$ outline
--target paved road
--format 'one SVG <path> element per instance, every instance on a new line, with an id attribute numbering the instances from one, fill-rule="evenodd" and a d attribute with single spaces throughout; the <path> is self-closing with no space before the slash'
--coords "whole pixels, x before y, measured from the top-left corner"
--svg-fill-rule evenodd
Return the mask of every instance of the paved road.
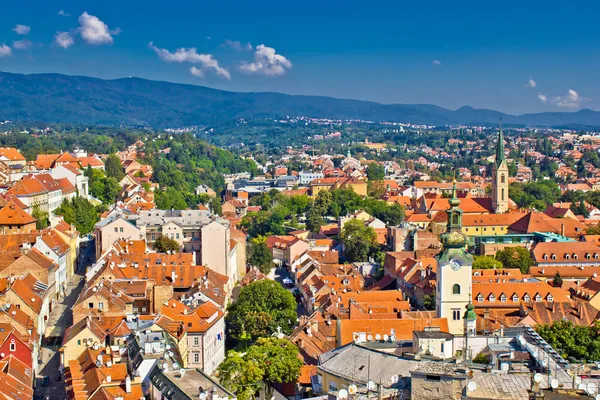
<path id="1" fill-rule="evenodd" d="M 67 285 L 66 297 L 59 302 L 52 311 L 45 334 L 46 339 L 43 344 L 41 350 L 41 357 L 39 370 L 36 380 L 36 385 L 35 394 L 36 398 L 65 399 L 65 388 L 64 383 L 60 369 L 60 362 L 58 350 L 62 343 L 62 338 L 67 328 L 73 324 L 73 316 L 71 310 L 77 299 L 84 285 L 80 278 L 84 277 L 86 268 L 91 265 L 90 258 L 94 261 L 95 245 L 91 241 L 88 246 L 81 249 L 76 272 L 70 279 Z M 44 376 L 49 376 L 50 380 L 50 386 L 42 388 L 41 383 Z"/>
<path id="2" fill-rule="evenodd" d="M 290 274 L 286 267 L 277 267 L 272 272 L 274 279 L 289 290 L 291 289 L 282 283 L 285 278 L 288 278 L 294 281 L 294 278 Z M 302 302 L 298 302 L 297 311 L 298 316 L 306 315 L 306 311 Z"/>

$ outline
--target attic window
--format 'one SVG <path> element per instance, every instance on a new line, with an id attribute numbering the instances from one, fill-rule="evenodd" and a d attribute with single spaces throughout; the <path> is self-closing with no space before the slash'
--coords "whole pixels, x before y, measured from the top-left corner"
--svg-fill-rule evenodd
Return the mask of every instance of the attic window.
<path id="1" fill-rule="evenodd" d="M 517 293 L 513 294 L 512 299 L 513 302 L 518 302 L 519 300 L 519 298 L 517 294 L 515 294 Z"/>
<path id="2" fill-rule="evenodd" d="M 596 252 L 594 255 L 594 259 L 598 259 L 599 257 L 599 256 Z"/>
<path id="3" fill-rule="evenodd" d="M 477 297 L 477 301 L 479 302 L 483 302 L 484 300 L 484 298 L 482 294 L 479 294 Z"/>
<path id="4" fill-rule="evenodd" d="M 530 302 L 530 300 L 531 300 L 529 295 L 527 294 L 526 293 L 523 299 L 525 302 Z"/>
<path id="5" fill-rule="evenodd" d="M 541 295 L 537 294 L 536 293 L 535 300 L 536 302 L 540 302 L 542 299 Z"/>
<path id="6" fill-rule="evenodd" d="M 544 253 L 542 258 L 545 260 L 549 259 L 548 258 L 548 255 L 545 253 Z"/>
<path id="7" fill-rule="evenodd" d="M 548 294 L 547 299 L 548 302 L 553 302 L 553 296 L 550 294 Z"/>
<path id="8" fill-rule="evenodd" d="M 500 298 L 501 303 L 502 302 L 506 302 L 507 300 L 507 298 L 505 294 L 502 294 Z"/>
<path id="9" fill-rule="evenodd" d="M 573 259 L 578 259 L 578 255 L 574 253 L 573 252 L 573 257 L 572 255 Z"/>
<path id="10" fill-rule="evenodd" d="M 556 255 L 554 254 L 552 254 L 551 257 L 552 260 L 556 260 Z"/>
<path id="11" fill-rule="evenodd" d="M 591 254 L 590 253 L 586 253 L 585 257 L 587 258 L 585 259 L 590 259 L 591 258 Z"/>
<path id="12" fill-rule="evenodd" d="M 564 258 L 568 260 L 569 259 L 572 257 L 567 253 L 564 255 Z"/>
<path id="13" fill-rule="evenodd" d="M 492 294 L 494 293 L 490 294 L 488 300 L 491 302 L 495 302 L 496 299 L 494 294 Z"/>

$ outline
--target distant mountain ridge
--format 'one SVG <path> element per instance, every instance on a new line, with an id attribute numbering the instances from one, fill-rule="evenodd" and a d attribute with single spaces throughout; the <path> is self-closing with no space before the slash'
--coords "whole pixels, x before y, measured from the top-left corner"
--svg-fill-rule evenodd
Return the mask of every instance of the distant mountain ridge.
<path id="1" fill-rule="evenodd" d="M 428 104 L 381 104 L 373 102 L 317 96 L 292 95 L 270 92 L 246 93 L 225 91 L 199 86 L 147 80 L 139 78 L 124 78 L 109 80 L 88 77 L 53 74 L 34 74 L 28 75 L 0 72 L 0 120 L 25 120 L 81 124 L 122 125 L 145 126 L 156 128 L 177 127 L 214 123 L 222 120 L 284 116 L 304 116 L 341 119 L 361 119 L 375 121 L 392 121 L 434 125 L 455 124 L 495 124 L 501 120 L 508 124 L 520 124 L 530 126 L 600 126 L 600 112 L 586 109 L 575 112 L 551 112 L 517 115 L 511 115 L 492 110 L 480 109 L 464 106 L 455 111 Z"/>

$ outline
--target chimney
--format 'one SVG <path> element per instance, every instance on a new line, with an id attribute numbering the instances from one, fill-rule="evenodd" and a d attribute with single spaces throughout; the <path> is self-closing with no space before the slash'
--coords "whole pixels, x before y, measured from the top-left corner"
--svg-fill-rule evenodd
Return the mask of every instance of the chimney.
<path id="1" fill-rule="evenodd" d="M 111 383 L 112 382 L 112 378 L 110 374 L 106 376 L 106 381 L 107 383 Z"/>
<path id="2" fill-rule="evenodd" d="M 564 236 L 565 236 L 565 227 L 563 222 L 561 225 L 561 235 Z"/>
<path id="3" fill-rule="evenodd" d="M 125 385 L 126 389 L 125 389 L 127 394 L 131 394 L 131 379 L 128 375 L 125 380 Z"/>
<path id="4" fill-rule="evenodd" d="M 490 310 L 488 309 L 487 308 L 484 312 L 484 319 L 489 319 L 490 317 Z"/>
<path id="5" fill-rule="evenodd" d="M 318 322 L 316 321 L 311 321 L 311 330 L 315 332 L 318 332 Z"/>

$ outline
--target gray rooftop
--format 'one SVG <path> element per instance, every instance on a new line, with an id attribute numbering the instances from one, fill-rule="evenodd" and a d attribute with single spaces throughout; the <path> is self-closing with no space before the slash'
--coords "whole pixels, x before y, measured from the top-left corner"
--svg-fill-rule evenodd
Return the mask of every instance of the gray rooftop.
<path id="1" fill-rule="evenodd" d="M 211 216 L 210 212 L 205 210 L 152 210 L 148 211 L 141 211 L 137 220 L 137 227 L 146 225 L 153 226 L 161 226 L 167 223 L 172 222 L 184 227 L 199 227 L 210 224 L 214 220 L 225 226 L 229 226 L 229 222 L 224 219 Z"/>

